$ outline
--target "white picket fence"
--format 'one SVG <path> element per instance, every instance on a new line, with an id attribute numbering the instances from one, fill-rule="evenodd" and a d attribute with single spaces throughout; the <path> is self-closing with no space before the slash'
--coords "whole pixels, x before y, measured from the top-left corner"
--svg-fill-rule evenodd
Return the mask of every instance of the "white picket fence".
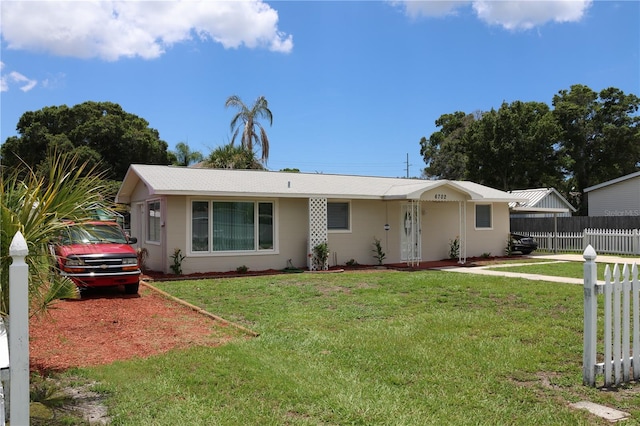
<path id="1" fill-rule="evenodd" d="M 0 319 L 0 425 L 3 426 L 7 423 L 21 426 L 30 424 L 29 409 L 30 397 L 29 390 L 29 337 L 28 280 L 29 268 L 24 258 L 28 255 L 27 243 L 22 234 L 18 231 L 14 236 L 9 248 L 9 254 L 12 259 L 12 263 L 9 267 L 9 297 L 10 315 L 5 320 Z"/>
<path id="2" fill-rule="evenodd" d="M 591 229 L 586 229 L 582 232 L 560 232 L 556 233 L 552 232 L 514 232 L 516 233 L 532 236 L 538 243 L 538 250 L 544 251 L 575 252 L 581 253 L 590 244 L 598 253 L 617 254 L 640 255 L 640 230 L 636 229 L 621 230 Z"/>
<path id="3" fill-rule="evenodd" d="M 638 277 L 638 267 L 635 263 L 631 266 L 624 264 L 621 270 L 617 263 L 611 270 L 610 265 L 606 265 L 603 284 L 597 283 L 596 252 L 592 246 L 588 245 L 583 254 L 585 260 L 584 267 L 584 341 L 583 364 L 583 384 L 596 387 L 596 375 L 604 375 L 604 387 L 618 386 L 623 383 L 640 380 L 640 283 Z M 598 312 L 603 313 L 603 330 L 598 332 Z M 602 353 L 597 353 L 599 343 L 602 343 Z M 602 299 L 602 308 L 599 307 L 599 299 Z M 599 357 L 602 361 L 597 363 Z"/>

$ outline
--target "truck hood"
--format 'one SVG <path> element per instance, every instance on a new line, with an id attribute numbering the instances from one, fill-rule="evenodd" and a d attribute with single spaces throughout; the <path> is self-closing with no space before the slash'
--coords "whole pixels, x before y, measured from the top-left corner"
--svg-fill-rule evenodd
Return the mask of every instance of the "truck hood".
<path id="1" fill-rule="evenodd" d="M 64 257 L 68 257 L 71 255 L 93 255 L 116 254 L 137 256 L 135 249 L 127 244 L 100 243 L 96 244 L 75 244 L 55 247 L 58 254 Z"/>

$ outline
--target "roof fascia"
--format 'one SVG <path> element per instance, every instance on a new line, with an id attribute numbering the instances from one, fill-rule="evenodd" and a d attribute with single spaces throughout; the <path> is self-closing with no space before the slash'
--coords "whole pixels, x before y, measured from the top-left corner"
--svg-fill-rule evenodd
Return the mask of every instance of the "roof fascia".
<path id="1" fill-rule="evenodd" d="M 131 202 L 131 193 L 135 187 L 140 178 L 139 174 L 135 170 L 135 165 L 131 165 L 127 171 L 114 200 L 117 203 L 127 204 Z"/>
<path id="2" fill-rule="evenodd" d="M 290 193 L 275 193 L 253 192 L 223 192 L 217 191 L 213 192 L 197 191 L 167 190 L 153 191 L 154 195 L 175 196 L 206 197 L 246 198 L 318 198 L 337 199 L 354 200 L 358 199 L 367 200 L 381 200 L 382 198 L 378 196 L 363 196 L 328 194 Z"/>
<path id="3" fill-rule="evenodd" d="M 639 171 L 611 180 L 586 188 L 583 190 L 585 193 L 588 192 L 608 186 L 615 184 L 640 176 L 640 171 Z"/>

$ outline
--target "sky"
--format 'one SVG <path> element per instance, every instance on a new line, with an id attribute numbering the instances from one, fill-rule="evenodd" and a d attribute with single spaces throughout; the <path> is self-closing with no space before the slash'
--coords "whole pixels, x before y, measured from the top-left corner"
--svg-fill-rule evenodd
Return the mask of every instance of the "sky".
<path id="1" fill-rule="evenodd" d="M 265 96 L 273 115 L 273 124 L 262 121 L 271 143 L 267 169 L 299 168 L 302 172 L 419 178 L 424 167 L 419 141 L 437 131 L 435 122 L 441 115 L 461 111 L 468 113 L 498 109 L 503 102 L 543 102 L 551 106 L 554 94 L 580 83 L 598 92 L 610 86 L 640 96 L 640 1 L 543 0 L 499 1 L 188 1 L 0 1 L 0 142 L 17 135 L 16 126 L 22 114 L 49 106 L 74 105 L 87 101 L 119 103 L 126 112 L 145 118 L 172 150 L 181 141 L 205 155 L 231 141 L 230 122 L 236 111 L 224 108 L 227 97 L 237 94 L 249 107 L 260 96 Z"/>

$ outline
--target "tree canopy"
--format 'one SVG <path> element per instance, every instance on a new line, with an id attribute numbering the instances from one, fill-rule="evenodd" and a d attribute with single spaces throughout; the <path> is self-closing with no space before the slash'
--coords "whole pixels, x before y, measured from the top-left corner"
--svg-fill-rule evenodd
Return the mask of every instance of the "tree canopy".
<path id="1" fill-rule="evenodd" d="M 192 151 L 187 143 L 181 142 L 177 143 L 174 151 L 169 151 L 169 156 L 173 165 L 184 166 L 188 166 L 194 163 L 197 163 L 203 160 L 204 157 L 200 151 Z"/>
<path id="2" fill-rule="evenodd" d="M 269 155 L 269 140 L 266 131 L 259 121 L 259 119 L 266 119 L 271 126 L 273 121 L 272 113 L 268 107 L 268 102 L 264 96 L 258 97 L 255 102 L 250 108 L 237 96 L 233 95 L 228 98 L 225 103 L 226 108 L 232 107 L 238 110 L 232 119 L 230 126 L 233 133 L 231 143 L 233 145 L 242 127 L 241 146 L 253 154 L 254 150 L 254 144 L 261 147 L 261 160 L 263 164 L 267 162 Z"/>
<path id="3" fill-rule="evenodd" d="M 170 164 L 166 142 L 160 139 L 158 131 L 150 127 L 147 121 L 133 114 L 125 112 L 120 105 L 109 102 L 98 102 L 88 101 L 69 108 L 65 105 L 45 107 L 40 110 L 27 112 L 22 115 L 16 127 L 19 136 L 10 136 L 0 148 L 0 153 L 5 170 L 19 169 L 26 165 L 35 169 L 40 165 L 45 163 L 46 156 L 51 148 L 60 153 L 69 153 L 77 157 L 79 162 L 86 163 L 91 167 L 97 166 L 104 171 L 104 178 L 122 180 L 131 163 L 154 164 Z"/>
<path id="4" fill-rule="evenodd" d="M 615 88 L 608 88 L 598 93 L 583 85 L 574 85 L 568 90 L 562 90 L 553 97 L 552 109 L 545 103 L 516 101 L 510 104 L 504 102 L 498 110 L 468 114 L 460 111 L 443 115 L 434 123 L 440 128 L 428 138 L 423 137 L 420 141 L 422 155 L 426 164 L 425 177 L 473 181 L 504 190 L 550 187 L 555 187 L 574 203 L 580 213 L 586 213 L 586 203 L 580 196 L 586 187 L 640 170 L 640 118 L 637 114 L 640 102 L 638 97 Z"/>
<path id="5" fill-rule="evenodd" d="M 215 148 L 204 161 L 204 166 L 209 168 L 228 169 L 246 169 L 265 170 L 264 166 L 258 161 L 253 152 L 242 146 L 235 146 L 230 143 L 229 144 Z"/>

